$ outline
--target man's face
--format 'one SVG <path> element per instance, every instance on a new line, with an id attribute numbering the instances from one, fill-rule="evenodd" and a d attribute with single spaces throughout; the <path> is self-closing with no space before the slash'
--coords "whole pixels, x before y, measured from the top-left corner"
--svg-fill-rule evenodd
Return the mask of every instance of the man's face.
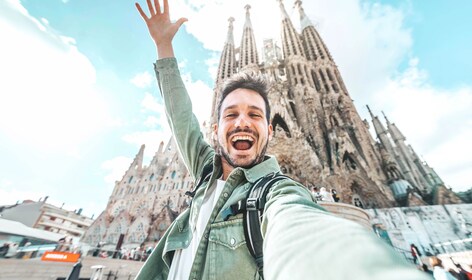
<path id="1" fill-rule="evenodd" d="M 217 152 L 223 157 L 223 163 L 227 163 L 233 167 L 251 167 L 256 164 L 260 163 L 263 159 L 267 148 L 268 142 L 272 136 L 272 125 L 268 124 L 266 117 L 265 103 L 262 97 L 256 92 L 252 90 L 240 88 L 233 91 L 227 95 L 222 104 L 218 124 L 213 128 L 218 140 Z"/>

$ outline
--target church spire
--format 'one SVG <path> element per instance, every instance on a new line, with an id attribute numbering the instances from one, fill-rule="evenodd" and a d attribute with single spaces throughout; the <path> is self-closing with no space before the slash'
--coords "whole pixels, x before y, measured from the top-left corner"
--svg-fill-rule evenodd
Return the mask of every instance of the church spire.
<path id="1" fill-rule="evenodd" d="M 228 20 L 229 24 L 228 28 L 227 39 L 224 46 L 223 51 L 220 58 L 220 63 L 218 69 L 217 83 L 221 82 L 232 75 L 235 71 L 235 56 L 234 47 L 233 30 L 233 26 L 234 18 L 230 17 Z"/>
<path id="2" fill-rule="evenodd" d="M 405 170 L 410 173 L 413 178 L 413 182 L 417 187 L 422 186 L 424 191 L 428 187 L 428 183 L 421 173 L 421 171 L 418 167 L 413 158 L 412 149 L 408 147 L 408 146 L 405 142 L 406 138 L 400 131 L 395 124 L 390 122 L 384 114 L 385 119 L 387 123 L 388 131 L 392 137 L 399 155 L 402 161 L 405 162 Z"/>
<path id="3" fill-rule="evenodd" d="M 289 17 L 287 13 L 283 4 L 283 0 L 276 0 L 279 2 L 279 6 L 281 10 L 282 16 L 282 20 L 289 19 Z"/>
<path id="4" fill-rule="evenodd" d="M 298 9 L 300 16 L 301 30 L 302 30 L 309 26 L 313 26 L 310 20 L 305 13 L 303 8 L 302 5 L 302 1 L 300 0 L 296 0 L 295 3 L 295 5 Z"/>
<path id="5" fill-rule="evenodd" d="M 388 136 L 388 132 L 387 130 L 381 122 L 378 117 L 373 114 L 368 105 L 366 105 L 367 108 L 371 117 L 375 132 L 381 144 L 391 156 L 395 156 L 394 148 L 392 143 Z"/>
<path id="6" fill-rule="evenodd" d="M 246 18 L 241 42 L 240 51 L 240 69 L 250 65 L 258 65 L 259 63 L 257 49 L 253 30 L 250 18 L 250 13 L 249 11 L 251 7 L 250 5 L 245 5 L 246 13 Z"/>
<path id="7" fill-rule="evenodd" d="M 297 55 L 304 56 L 304 52 L 302 44 L 301 39 L 294 27 L 286 11 L 282 0 L 278 0 L 282 16 L 282 37 L 283 51 L 285 58 L 287 58 L 292 55 Z"/>

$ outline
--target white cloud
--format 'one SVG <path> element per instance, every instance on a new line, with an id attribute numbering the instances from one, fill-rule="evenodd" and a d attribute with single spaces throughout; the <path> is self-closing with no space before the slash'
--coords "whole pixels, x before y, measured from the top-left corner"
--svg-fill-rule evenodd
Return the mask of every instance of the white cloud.
<path id="1" fill-rule="evenodd" d="M 133 158 L 123 157 L 125 156 L 120 156 L 106 161 L 101 164 L 101 168 L 109 173 L 104 177 L 104 179 L 108 186 L 114 186 L 115 181 L 120 181 L 126 171 L 129 167 L 132 162 Z"/>
<path id="2" fill-rule="evenodd" d="M 24 191 L 12 189 L 3 189 L 3 185 L 2 183 L 2 188 L 0 188 L 0 205 L 11 205 L 16 203 L 17 202 L 21 204 L 22 200 L 18 200 L 20 197 L 25 200 L 31 200 L 36 201 L 40 198 L 46 196 L 42 193 L 33 191 Z"/>
<path id="3" fill-rule="evenodd" d="M 201 125 L 205 122 L 209 121 L 211 114 L 212 105 L 211 102 L 213 94 L 213 90 L 205 83 L 203 81 L 199 80 L 194 81 L 190 73 L 186 73 L 182 75 L 183 81 L 191 99 L 193 112 L 196 116 L 198 120 Z"/>
<path id="4" fill-rule="evenodd" d="M 165 109 L 163 105 L 163 104 L 160 103 L 153 94 L 146 92 L 144 97 L 141 103 L 141 105 L 144 110 L 145 111 L 149 111 L 161 114 L 165 113 Z"/>
<path id="5" fill-rule="evenodd" d="M 154 116 L 148 116 L 145 122 L 144 121 L 144 125 L 151 128 L 155 128 L 156 126 L 160 126 L 162 124 L 162 120 Z"/>
<path id="6" fill-rule="evenodd" d="M 216 53 L 212 53 L 212 57 L 211 58 L 206 60 L 205 63 L 205 64 L 208 68 L 208 72 L 211 78 L 214 79 L 216 78 L 219 64 L 220 59 L 220 55 Z"/>
<path id="7" fill-rule="evenodd" d="M 28 14 L 18 1 L 11 0 L 0 4 L 0 33 L 9 40 L 3 40 L 0 46 L 0 76 L 4 77 L 0 86 L 0 96 L 2 100 L 0 107 L 0 132 L 18 143 L 52 151 L 64 152 L 77 157 L 79 153 L 79 145 L 85 141 L 104 127 L 112 123 L 108 111 L 108 107 L 95 88 L 95 69 L 91 62 L 75 47 L 73 39 L 60 35 L 48 26 L 46 20 L 39 21 Z"/>
<path id="8" fill-rule="evenodd" d="M 146 72 L 136 74 L 130 81 L 133 84 L 137 87 L 140 88 L 147 88 L 153 83 L 155 79 L 148 71 L 144 71 Z"/>

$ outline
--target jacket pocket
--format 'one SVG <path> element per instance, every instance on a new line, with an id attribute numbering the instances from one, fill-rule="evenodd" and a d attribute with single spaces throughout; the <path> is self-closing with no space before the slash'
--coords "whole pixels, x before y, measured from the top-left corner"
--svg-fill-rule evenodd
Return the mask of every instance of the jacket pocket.
<path id="1" fill-rule="evenodd" d="M 214 223 L 210 227 L 208 251 L 208 258 L 206 263 L 207 269 L 204 269 L 209 272 L 208 279 L 253 279 L 256 272 L 256 266 L 253 258 L 250 254 L 246 246 L 245 236 L 244 235 L 242 214 L 240 217 L 226 221 Z"/>

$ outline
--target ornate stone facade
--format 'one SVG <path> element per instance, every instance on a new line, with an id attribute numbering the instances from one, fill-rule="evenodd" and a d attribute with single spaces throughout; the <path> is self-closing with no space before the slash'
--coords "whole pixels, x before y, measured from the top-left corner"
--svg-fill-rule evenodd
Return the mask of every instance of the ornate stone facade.
<path id="1" fill-rule="evenodd" d="M 394 124 L 387 120 L 387 128 L 371 113 L 378 142 L 370 135 L 368 122 L 359 116 L 338 69 L 326 45 L 304 12 L 300 0 L 295 2 L 300 14 L 301 34 L 296 30 L 284 7 L 283 2 L 279 1 L 282 20 L 281 49 L 273 39 L 265 40 L 261 56 L 258 52 L 250 18 L 250 5 L 246 6 L 246 18 L 240 46 L 235 46 L 233 35 L 233 18 L 230 18 L 227 38 L 223 49 L 217 74 L 210 125 L 216 122 L 216 109 L 219 93 L 225 81 L 234 74 L 243 71 L 266 75 L 270 83 L 269 98 L 272 107 L 271 120 L 274 130 L 274 138 L 270 143 L 268 153 L 276 156 L 284 173 L 310 187 L 335 188 L 342 202 L 366 208 L 383 208 L 397 206 L 460 203 L 460 199 L 450 190 L 444 187 L 442 180 L 428 165 L 421 161 L 412 148 L 405 143 L 405 138 Z M 163 143 L 148 167 L 142 167 L 143 146 L 121 181 L 117 182 L 106 209 L 92 226 L 83 241 L 93 245 L 100 241 L 116 244 L 120 234 L 125 234 L 124 245 L 133 246 L 159 239 L 163 232 L 175 217 L 187 204 L 184 193 L 194 185 L 171 140 L 164 150 Z"/>

